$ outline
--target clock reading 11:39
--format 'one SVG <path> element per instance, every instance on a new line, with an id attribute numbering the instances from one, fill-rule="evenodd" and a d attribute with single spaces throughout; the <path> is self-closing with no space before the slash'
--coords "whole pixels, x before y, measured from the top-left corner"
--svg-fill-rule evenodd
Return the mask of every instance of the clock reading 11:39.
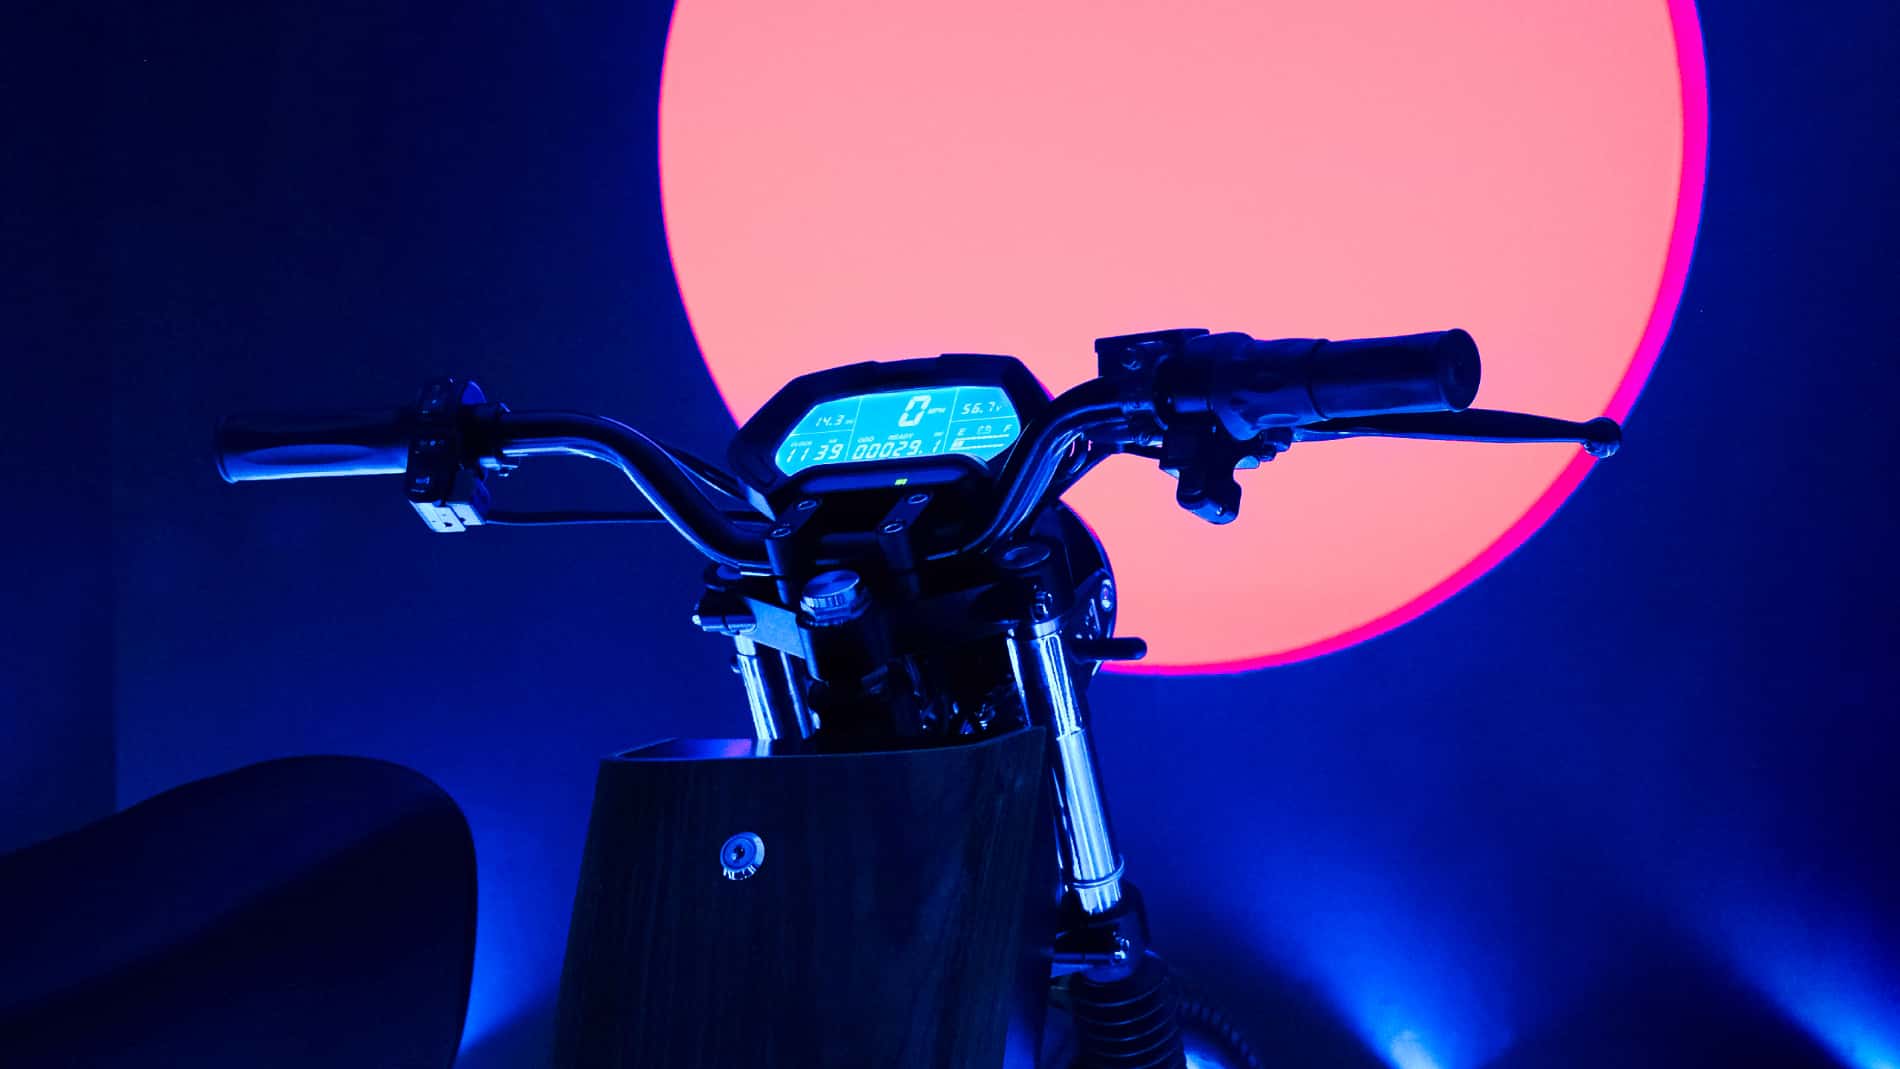
<path id="1" fill-rule="evenodd" d="M 986 462 L 1015 442 L 1021 426 L 1012 402 L 1001 387 L 983 385 L 878 392 L 824 401 L 807 411 L 779 445 L 774 460 L 781 471 L 788 475 L 816 465 L 863 462 L 958 453 Z"/>

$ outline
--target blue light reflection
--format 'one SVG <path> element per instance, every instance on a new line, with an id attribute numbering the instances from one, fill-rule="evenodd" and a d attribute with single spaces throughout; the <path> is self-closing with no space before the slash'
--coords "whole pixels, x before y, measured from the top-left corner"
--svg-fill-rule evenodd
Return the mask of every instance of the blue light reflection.
<path id="1" fill-rule="evenodd" d="M 1497 995 L 1470 919 L 1447 903 L 1433 901 L 1421 887 L 1396 892 L 1389 873 L 1357 869 L 1337 863 L 1322 871 L 1309 858 L 1299 881 L 1276 881 L 1282 896 L 1296 896 L 1264 906 L 1257 922 L 1272 927 L 1259 937 L 1260 945 L 1292 944 L 1298 968 L 1325 992 L 1347 1025 L 1395 1069 L 1473 1069 L 1501 1053 L 1514 1039 L 1510 1006 Z M 1287 917 L 1301 917 L 1299 925 L 1287 925 Z"/>

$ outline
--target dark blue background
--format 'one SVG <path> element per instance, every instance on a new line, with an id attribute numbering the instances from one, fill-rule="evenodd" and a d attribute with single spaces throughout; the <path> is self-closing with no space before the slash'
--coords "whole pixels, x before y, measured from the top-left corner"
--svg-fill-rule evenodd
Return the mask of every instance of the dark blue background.
<path id="1" fill-rule="evenodd" d="M 5 78 L 24 128 L 25 192 L 8 200 L 10 367 L 26 385 L 7 408 L 9 635 L 1 665 L 6 813 L 0 847 L 30 840 L 186 780 L 276 755 L 338 751 L 390 758 L 425 771 L 462 802 L 476 831 L 484 892 L 466 1065 L 533 1064 L 556 980 L 596 756 L 657 735 L 745 733 L 744 709 L 719 645 L 687 626 L 698 563 L 664 531 L 595 529 L 431 537 L 383 483 L 223 487 L 208 466 L 207 428 L 232 409 L 396 404 L 431 374 L 471 374 L 516 406 L 604 410 L 712 456 L 732 426 L 698 361 L 669 273 L 657 205 L 654 116 L 664 5 L 222 2 L 94 15 Z M 1121 835 L 1166 946 L 1244 1008 L 1278 1049 L 1409 1069 L 1548 1064 L 1558 1055 L 1629 1064 L 1629 1044 L 1696 1060 L 1900 1067 L 1900 730 L 1893 725 L 1895 362 L 1896 21 L 1891 4 L 1829 5 L 1827 16 L 1751 2 L 1704 11 L 1711 119 L 1709 179 L 1696 258 L 1673 334 L 1628 427 L 1628 445 L 1524 548 L 1463 594 L 1402 630 L 1313 663 L 1226 678 L 1110 678 L 1094 691 L 1099 741 Z M 546 464 L 506 487 L 513 506 L 627 503 L 612 473 Z M 1249 479 L 1255 501 L 1271 499 L 1271 471 Z"/>

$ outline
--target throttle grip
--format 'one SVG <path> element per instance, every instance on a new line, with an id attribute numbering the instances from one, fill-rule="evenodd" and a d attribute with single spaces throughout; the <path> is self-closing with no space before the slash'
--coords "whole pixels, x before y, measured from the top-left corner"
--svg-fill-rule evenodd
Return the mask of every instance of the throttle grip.
<path id="1" fill-rule="evenodd" d="M 1458 411 L 1467 408 L 1475 399 L 1481 375 L 1480 356 L 1474 341 L 1462 328 L 1387 338 L 1318 342 L 1310 353 L 1310 388 L 1319 411 L 1329 419 L 1379 413 Z"/>
<path id="2" fill-rule="evenodd" d="M 1459 411 L 1474 401 L 1482 371 L 1477 347 L 1468 332 L 1453 330 L 1384 338 L 1337 341 L 1310 339 L 1257 340 L 1240 333 L 1208 334 L 1186 340 L 1168 392 L 1178 410 L 1200 409 L 1214 415 L 1233 438 L 1245 440 L 1268 428 L 1298 426 L 1322 420 L 1403 413 Z"/>
<path id="3" fill-rule="evenodd" d="M 260 480 L 402 474 L 407 468 L 411 433 L 411 414 L 401 408 L 313 413 L 268 413 L 231 415 L 216 430 L 214 449 L 219 475 L 228 483 Z"/>

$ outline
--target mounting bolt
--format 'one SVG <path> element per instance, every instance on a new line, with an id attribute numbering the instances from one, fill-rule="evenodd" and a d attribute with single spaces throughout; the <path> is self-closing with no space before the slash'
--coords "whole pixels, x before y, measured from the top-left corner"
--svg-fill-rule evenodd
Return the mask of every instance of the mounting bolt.
<path id="1" fill-rule="evenodd" d="M 906 525 L 902 520 L 892 520 L 882 525 L 881 529 L 881 533 L 891 535 L 900 533 L 905 529 Z"/>
<path id="2" fill-rule="evenodd" d="M 725 878 L 736 881 L 747 879 L 758 871 L 764 859 L 765 845 L 761 837 L 751 832 L 742 832 L 730 836 L 720 848 L 720 861 Z"/>

